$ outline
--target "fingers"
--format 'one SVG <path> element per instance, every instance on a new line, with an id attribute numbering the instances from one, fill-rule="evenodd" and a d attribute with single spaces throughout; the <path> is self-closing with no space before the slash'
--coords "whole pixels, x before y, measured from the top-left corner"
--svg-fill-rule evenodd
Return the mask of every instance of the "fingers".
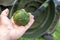
<path id="1" fill-rule="evenodd" d="M 34 17 L 30 12 L 29 14 L 30 16 L 30 20 L 28 24 L 24 26 L 18 26 L 15 24 L 14 23 L 13 18 L 12 16 L 11 20 L 13 23 L 17 28 L 15 28 L 14 32 L 13 29 L 10 33 L 11 37 L 14 38 L 12 37 L 17 38 L 18 38 L 22 36 L 31 26 L 34 22 Z"/>
<path id="2" fill-rule="evenodd" d="M 29 12 L 30 18 L 30 19 L 29 23 L 25 26 L 26 28 L 26 30 L 28 30 L 34 22 L 34 16 L 30 13 Z"/>
<path id="3" fill-rule="evenodd" d="M 10 10 L 6 9 L 0 14 L 3 16 L 8 16 L 9 11 Z"/>
<path id="4" fill-rule="evenodd" d="M 30 18 L 30 20 L 27 25 L 23 26 L 19 26 L 14 23 L 13 18 L 13 17 L 10 19 L 13 24 L 15 28 L 21 28 L 26 31 L 28 29 L 29 29 L 34 22 L 34 16 L 30 13 L 29 12 Z"/>
<path id="5" fill-rule="evenodd" d="M 18 32 L 21 34 L 18 34 L 17 38 L 18 36 L 18 38 L 22 36 L 23 34 L 24 36 L 24 34 L 31 26 L 34 22 L 34 16 L 30 13 L 29 12 L 30 18 L 30 20 L 28 24 L 24 26 L 21 26 L 17 29 L 21 32 Z"/>

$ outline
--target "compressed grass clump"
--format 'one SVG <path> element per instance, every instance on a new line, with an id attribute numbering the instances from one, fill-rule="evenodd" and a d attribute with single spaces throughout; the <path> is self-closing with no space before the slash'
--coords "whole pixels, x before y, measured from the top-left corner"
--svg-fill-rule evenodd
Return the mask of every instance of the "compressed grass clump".
<path id="1" fill-rule="evenodd" d="M 30 18 L 28 12 L 27 12 L 23 9 L 19 10 L 17 10 L 13 15 L 13 19 L 16 24 L 20 26 L 23 25 L 24 26 L 29 22 Z"/>

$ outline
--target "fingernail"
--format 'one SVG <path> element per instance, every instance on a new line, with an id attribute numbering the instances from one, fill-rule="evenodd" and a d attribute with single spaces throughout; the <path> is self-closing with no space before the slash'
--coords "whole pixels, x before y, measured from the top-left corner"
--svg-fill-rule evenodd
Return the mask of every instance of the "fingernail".
<path id="1" fill-rule="evenodd" d="M 7 16 L 9 12 L 9 10 L 8 9 L 4 9 L 6 10 L 2 11 L 1 15 Z"/>
<path id="2" fill-rule="evenodd" d="M 7 9 L 9 8 L 5 9 L 5 11 L 10 11 Z"/>

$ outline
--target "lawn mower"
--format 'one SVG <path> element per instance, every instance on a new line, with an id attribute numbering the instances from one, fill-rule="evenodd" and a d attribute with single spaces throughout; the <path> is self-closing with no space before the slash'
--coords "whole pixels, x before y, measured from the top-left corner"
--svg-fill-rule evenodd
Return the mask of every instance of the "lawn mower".
<path id="1" fill-rule="evenodd" d="M 15 11 L 22 9 L 24 9 L 28 12 L 32 13 L 32 15 L 34 15 L 35 22 L 34 23 L 27 31 L 23 36 L 23 37 L 28 38 L 34 38 L 43 37 L 47 40 L 53 40 L 53 35 L 52 35 L 54 32 L 56 27 L 55 26 L 57 23 L 59 19 L 59 15 L 60 13 L 58 12 L 58 8 L 60 11 L 60 6 L 58 2 L 60 1 L 56 0 L 0 0 L 0 14 L 4 9 L 8 8 L 10 10 L 8 18 L 10 19 Z M 58 5 L 58 6 L 57 7 L 57 5 Z"/>

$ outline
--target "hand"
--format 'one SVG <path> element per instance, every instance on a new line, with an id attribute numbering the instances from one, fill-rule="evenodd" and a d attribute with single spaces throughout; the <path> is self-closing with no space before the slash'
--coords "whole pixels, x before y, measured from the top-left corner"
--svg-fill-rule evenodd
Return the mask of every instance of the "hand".
<path id="1" fill-rule="evenodd" d="M 14 23 L 13 18 L 13 17 L 10 19 L 8 19 L 8 16 L 7 18 L 9 11 L 10 10 L 6 9 L 1 13 L 0 18 L 0 40 L 16 40 L 20 37 L 23 36 L 23 35 L 31 26 L 34 22 L 34 16 L 30 13 L 29 12 L 30 16 L 30 20 L 28 24 L 24 26 L 19 26 Z"/>

